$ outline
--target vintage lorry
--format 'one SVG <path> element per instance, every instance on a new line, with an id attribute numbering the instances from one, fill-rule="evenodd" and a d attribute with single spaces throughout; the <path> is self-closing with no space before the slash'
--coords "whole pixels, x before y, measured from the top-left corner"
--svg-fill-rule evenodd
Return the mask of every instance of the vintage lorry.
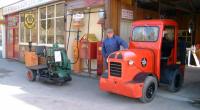
<path id="1" fill-rule="evenodd" d="M 101 90 L 122 95 L 130 97 L 139 99 L 145 103 L 149 102 L 153 100 L 157 91 L 158 86 L 161 84 L 167 85 L 169 90 L 173 92 L 179 91 L 182 86 L 184 80 L 185 58 L 185 47 L 179 46 L 178 41 L 178 26 L 176 22 L 172 20 L 162 19 L 164 20 L 146 20 L 134 21 L 132 26 L 132 30 L 129 45 L 129 49 L 125 50 L 121 50 L 113 53 L 109 55 L 107 59 L 108 67 L 108 71 L 104 73 L 100 79 L 99 86 Z"/>

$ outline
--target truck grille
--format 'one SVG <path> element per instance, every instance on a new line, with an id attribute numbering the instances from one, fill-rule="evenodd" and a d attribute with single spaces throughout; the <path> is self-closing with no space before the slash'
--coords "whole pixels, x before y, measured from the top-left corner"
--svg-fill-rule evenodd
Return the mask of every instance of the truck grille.
<path id="1" fill-rule="evenodd" d="M 110 75 L 112 76 L 121 77 L 121 70 L 122 66 L 121 68 L 121 63 L 115 62 L 110 62 Z"/>

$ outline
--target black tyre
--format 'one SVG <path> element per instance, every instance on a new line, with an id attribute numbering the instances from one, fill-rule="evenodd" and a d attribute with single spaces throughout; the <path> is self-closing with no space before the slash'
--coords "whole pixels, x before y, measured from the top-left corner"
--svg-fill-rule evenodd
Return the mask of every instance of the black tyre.
<path id="1" fill-rule="evenodd" d="M 67 74 L 66 81 L 71 81 L 72 79 L 71 75 L 69 74 Z"/>
<path id="2" fill-rule="evenodd" d="M 180 71 L 179 69 L 175 69 L 177 70 L 173 70 L 172 73 L 172 78 L 171 79 L 168 87 L 169 91 L 174 92 L 178 92 L 181 88 L 183 84 L 183 79 L 184 79 L 183 75 Z"/>
<path id="3" fill-rule="evenodd" d="M 30 69 L 27 73 L 27 77 L 29 81 L 35 81 L 36 79 L 36 75 L 37 75 L 36 71 L 31 71 Z"/>
<path id="4" fill-rule="evenodd" d="M 154 98 L 157 91 L 158 86 L 157 79 L 155 77 L 151 76 L 147 76 L 144 82 L 144 85 L 142 93 L 143 95 L 140 99 L 141 102 L 146 103 L 151 102 Z"/>

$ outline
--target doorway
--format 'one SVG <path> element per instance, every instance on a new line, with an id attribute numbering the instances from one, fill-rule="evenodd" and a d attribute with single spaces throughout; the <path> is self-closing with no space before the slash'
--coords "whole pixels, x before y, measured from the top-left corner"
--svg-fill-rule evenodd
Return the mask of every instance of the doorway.
<path id="1" fill-rule="evenodd" d="M 9 28 L 7 32 L 7 46 L 6 44 L 7 50 L 7 58 L 14 59 L 16 59 L 16 61 L 19 57 L 19 41 L 18 28 Z"/>

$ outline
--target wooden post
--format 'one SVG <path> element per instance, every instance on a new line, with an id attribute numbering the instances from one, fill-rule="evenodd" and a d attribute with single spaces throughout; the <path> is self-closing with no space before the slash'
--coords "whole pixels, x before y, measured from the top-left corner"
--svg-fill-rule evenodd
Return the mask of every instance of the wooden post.
<path id="1" fill-rule="evenodd" d="M 120 30 L 120 10 L 121 10 L 120 6 L 121 0 L 105 0 L 105 5 L 106 15 L 105 28 L 113 28 L 113 29 L 115 33 L 115 34 L 119 34 Z"/>

